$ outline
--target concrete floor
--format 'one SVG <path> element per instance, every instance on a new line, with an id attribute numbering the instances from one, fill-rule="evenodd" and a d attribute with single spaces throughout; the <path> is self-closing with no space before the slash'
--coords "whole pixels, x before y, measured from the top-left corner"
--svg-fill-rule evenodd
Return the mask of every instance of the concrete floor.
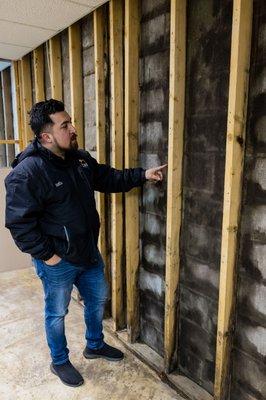
<path id="1" fill-rule="evenodd" d="M 66 328 L 71 360 L 82 374 L 85 380 L 85 384 L 78 388 L 71 388 L 62 384 L 57 377 L 50 372 L 49 367 L 50 359 L 43 328 L 43 300 L 41 284 L 39 280 L 35 275 L 33 267 L 20 270 L 0 273 L 0 400 L 7 400 L 50 400 L 54 399 L 66 400 L 97 400 L 125 400 L 168 400 L 172 399 L 183 400 L 179 395 L 168 386 L 160 381 L 156 374 L 123 347 L 118 339 L 107 333 L 104 339 L 110 344 L 118 347 L 126 353 L 124 361 L 113 363 L 103 360 L 87 360 L 81 355 L 84 347 L 84 335 L 83 310 L 76 302 L 71 302 L 70 311 L 66 319 Z"/>

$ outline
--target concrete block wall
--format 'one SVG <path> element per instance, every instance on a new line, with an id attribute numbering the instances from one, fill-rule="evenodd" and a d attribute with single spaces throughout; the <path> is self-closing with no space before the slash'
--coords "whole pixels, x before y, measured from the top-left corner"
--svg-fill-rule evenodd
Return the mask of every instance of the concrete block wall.
<path id="1" fill-rule="evenodd" d="M 81 26 L 82 28 L 82 46 L 83 68 L 83 79 L 84 101 L 84 123 L 85 145 L 86 150 L 90 152 L 93 157 L 96 157 L 96 119 L 95 86 L 95 78 L 94 55 L 94 46 L 93 23 L 93 15 L 91 14 L 83 18 Z"/>
<path id="2" fill-rule="evenodd" d="M 181 238 L 181 280 L 179 298 L 180 309 L 178 346 L 179 352 L 177 369 L 213 394 L 219 279 L 225 152 L 232 14 L 232 0 L 190 0 L 188 4 L 186 102 L 183 186 L 183 208 Z M 265 81 L 266 13 L 264 0 L 254 0 L 255 11 L 252 52 L 252 62 L 248 114 L 247 147 L 245 161 L 244 195 L 240 253 L 238 265 L 237 316 L 233 357 L 233 372 L 231 400 L 260 400 L 265 398 L 264 378 L 265 374 L 265 318 L 266 198 L 265 168 L 266 164 L 266 106 Z M 145 168 L 167 163 L 168 151 L 169 57 L 170 33 L 170 0 L 146 0 L 141 2 L 140 51 L 140 120 L 139 129 L 140 151 L 139 164 Z M 140 300 L 140 340 L 163 356 L 164 327 L 165 265 L 167 180 L 161 183 L 144 185 L 140 201 L 140 269 L 139 278 Z M 95 158 L 96 154 L 95 89 L 93 16 L 89 15 L 80 21 L 82 36 L 82 64 L 84 99 L 84 119 L 85 147 Z M 108 7 L 105 6 L 106 135 L 107 143 L 107 163 L 111 160 L 110 131 L 110 93 L 108 39 Z M 61 32 L 63 94 L 66 110 L 70 112 L 70 95 L 68 41 L 68 31 Z M 45 47 L 45 88 L 46 98 L 51 98 L 51 85 Z M 110 214 L 107 222 L 110 233 Z"/>
<path id="3" fill-rule="evenodd" d="M 62 67 L 63 89 L 63 99 L 65 106 L 66 111 L 71 115 L 71 104 L 70 83 L 70 76 L 69 55 L 69 46 L 68 31 L 66 28 L 61 34 L 61 45 Z"/>
<path id="4" fill-rule="evenodd" d="M 45 78 L 44 77 L 45 85 L 45 97 L 46 99 L 50 99 L 51 97 L 51 80 L 49 70 L 50 66 L 48 62 L 49 57 L 48 50 L 48 43 L 45 43 L 44 46 L 44 66 L 45 72 L 44 70 Z"/>
<path id="5" fill-rule="evenodd" d="M 240 247 L 238 266 L 237 304 L 236 308 L 237 314 L 233 358 L 233 371 L 231 400 L 261 400 L 266 398 L 266 285 L 266 155 L 266 89 L 265 82 L 266 60 L 266 3 L 262 0 L 254 0 L 253 32 L 250 77 L 249 100 L 247 122 L 247 141 L 246 146 L 242 217 Z"/>
<path id="6" fill-rule="evenodd" d="M 146 0 L 141 3 L 141 33 L 140 56 L 140 159 L 140 165 L 146 168 L 163 164 L 167 161 L 168 121 L 169 75 L 170 5 L 169 0 Z M 164 310 L 165 274 L 166 196 L 166 181 L 161 184 L 146 184 L 142 190 L 140 222 L 141 226 L 141 265 L 139 278 L 140 296 L 140 322 L 141 328 L 140 339 L 158 353 L 163 355 Z"/>
<path id="7" fill-rule="evenodd" d="M 181 278 L 180 291 L 179 352 L 178 366 L 179 370 L 213 394 L 218 301 L 220 258 L 222 214 L 227 112 L 231 35 L 232 1 L 199 0 L 188 2 L 187 41 L 186 98 L 185 132 L 183 182 L 183 212 L 181 234 Z"/>

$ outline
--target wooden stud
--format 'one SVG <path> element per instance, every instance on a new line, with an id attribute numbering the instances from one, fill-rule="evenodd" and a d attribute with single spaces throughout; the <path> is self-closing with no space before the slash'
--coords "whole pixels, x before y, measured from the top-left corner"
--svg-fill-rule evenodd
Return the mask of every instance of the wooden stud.
<path id="1" fill-rule="evenodd" d="M 6 142 L 7 162 L 8 167 L 11 164 L 15 157 L 15 149 L 14 145 L 7 141 L 14 140 L 13 112 L 12 107 L 12 100 L 11 77 L 11 69 L 12 68 L 8 67 L 1 72 L 2 84 L 3 107 L 4 115 L 5 137 Z"/>
<path id="2" fill-rule="evenodd" d="M 220 275 L 217 339 L 214 396 L 214 400 L 224 400 L 228 398 L 230 375 L 230 362 L 233 331 L 235 302 L 235 269 L 237 256 L 239 221 L 241 205 L 242 183 L 244 156 L 246 117 L 248 90 L 252 25 L 252 0 L 234 0 L 233 7 L 231 55 L 227 131 L 224 195 Z"/>
<path id="3" fill-rule="evenodd" d="M 109 5 L 110 29 L 110 58 L 111 80 L 111 128 L 112 162 L 113 167 L 119 169 L 123 169 L 123 45 L 122 30 L 123 22 L 122 18 L 123 14 L 123 7 L 122 0 L 110 0 Z M 125 316 L 123 294 L 123 268 L 122 264 L 123 250 L 123 197 L 121 193 L 111 195 L 111 213 L 112 235 L 112 251 L 111 255 L 112 271 L 112 313 L 115 330 L 122 329 L 125 323 Z"/>
<path id="4" fill-rule="evenodd" d="M 0 81 L 0 139 L 3 140 L 4 140 L 5 136 L 4 119 L 3 102 L 1 78 Z M 6 151 L 6 146 L 0 146 L 0 168 L 5 167 L 7 166 Z"/>
<path id="5" fill-rule="evenodd" d="M 21 98 L 21 85 L 19 69 L 20 68 L 19 63 L 19 61 L 13 61 L 14 76 L 15 84 L 15 89 L 16 105 L 17 123 L 19 142 L 19 150 L 22 151 L 24 147 L 23 144 L 23 134 L 22 125 L 23 125 L 22 121 Z"/>
<path id="6" fill-rule="evenodd" d="M 99 164 L 106 164 L 106 147 L 105 124 L 105 87 L 104 64 L 104 26 L 105 24 L 103 12 L 103 8 L 101 7 L 94 11 L 94 46 L 95 68 L 95 91 L 96 113 L 96 138 L 97 160 Z M 107 247 L 106 224 L 106 209 L 105 205 L 106 201 L 106 197 L 104 193 L 97 192 L 97 206 L 100 218 L 101 225 L 99 237 L 99 249 L 105 263 L 105 274 L 109 285 L 111 280 L 110 266 L 107 257 Z"/>
<path id="7" fill-rule="evenodd" d="M 139 163 L 138 158 L 139 150 L 138 145 L 139 123 L 139 72 L 138 68 L 139 58 L 139 6 L 138 1 L 132 0 L 125 0 L 125 168 L 137 167 Z M 125 204 L 126 236 L 125 240 L 126 246 L 127 295 L 127 323 L 128 339 L 131 343 L 135 342 L 139 335 L 139 307 L 138 284 L 139 262 L 139 189 L 137 188 L 127 193 L 125 197 Z"/>
<path id="8" fill-rule="evenodd" d="M 75 127 L 77 131 L 79 147 L 84 148 L 83 107 L 83 80 L 82 73 L 81 36 L 80 23 L 78 22 L 68 28 L 69 38 L 69 51 L 70 73 L 70 80 L 71 102 L 71 110 L 72 122 Z"/>
<path id="9" fill-rule="evenodd" d="M 58 100 L 62 101 L 63 100 L 62 87 L 62 68 L 61 64 L 62 64 L 61 50 L 60 35 L 55 36 L 49 40 L 50 62 L 50 66 L 51 88 L 51 94 L 52 98 Z"/>
<path id="10" fill-rule="evenodd" d="M 23 141 L 25 148 L 33 138 L 33 133 L 30 128 L 29 123 L 28 113 L 32 107 L 32 89 L 31 76 L 30 53 L 22 58 L 21 63 L 21 79 L 22 93 L 23 119 L 23 123 L 24 129 L 23 127 L 24 139 Z"/>
<path id="11" fill-rule="evenodd" d="M 165 366 L 167 373 L 172 370 L 176 361 L 175 352 L 177 332 L 177 306 L 179 291 L 180 250 L 179 247 L 181 222 L 182 220 L 182 171 L 184 128 L 185 96 L 185 78 L 186 56 L 186 0 L 171 0 L 170 54 L 169 118 L 168 173 L 167 208 L 166 256 L 165 297 L 165 320 L 164 353 Z"/>
<path id="12" fill-rule="evenodd" d="M 26 146 L 25 135 L 24 129 L 25 131 L 24 120 L 24 113 L 23 96 L 22 77 L 22 61 L 20 60 L 17 61 L 18 68 L 18 72 L 19 88 L 20 105 L 21 123 L 21 128 L 20 137 L 22 140 L 22 146 L 23 150 Z"/>
<path id="13" fill-rule="evenodd" d="M 35 92 L 35 101 L 38 102 L 45 100 L 44 78 L 44 56 L 43 45 L 41 45 L 33 51 L 33 66 L 34 72 Z"/>

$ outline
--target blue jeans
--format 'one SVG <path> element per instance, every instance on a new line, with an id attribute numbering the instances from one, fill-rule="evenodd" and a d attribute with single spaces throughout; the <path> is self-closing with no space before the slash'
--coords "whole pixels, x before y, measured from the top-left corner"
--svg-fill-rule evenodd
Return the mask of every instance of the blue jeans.
<path id="1" fill-rule="evenodd" d="M 43 284 L 45 299 L 45 326 L 47 341 L 50 350 L 53 363 L 57 365 L 65 363 L 68 359 L 69 352 L 65 335 L 65 326 L 64 322 L 65 316 L 68 312 L 68 307 L 70 302 L 73 285 L 77 287 L 84 301 L 84 316 L 86 327 L 86 336 L 87 347 L 91 349 L 100 349 L 103 345 L 103 328 L 102 323 L 105 304 L 108 297 L 108 286 L 105 279 L 104 270 L 104 264 L 100 256 L 99 264 L 88 269 L 79 268 L 64 260 L 62 260 L 54 266 L 49 266 L 41 260 L 33 259 L 37 274 L 40 278 Z"/>

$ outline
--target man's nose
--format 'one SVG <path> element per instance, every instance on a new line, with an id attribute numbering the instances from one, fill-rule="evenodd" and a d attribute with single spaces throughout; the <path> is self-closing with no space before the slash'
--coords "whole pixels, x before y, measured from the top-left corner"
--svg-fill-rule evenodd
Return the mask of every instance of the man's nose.
<path id="1" fill-rule="evenodd" d="M 70 132 L 72 133 L 76 133 L 76 127 L 75 129 L 74 125 L 70 124 Z"/>

